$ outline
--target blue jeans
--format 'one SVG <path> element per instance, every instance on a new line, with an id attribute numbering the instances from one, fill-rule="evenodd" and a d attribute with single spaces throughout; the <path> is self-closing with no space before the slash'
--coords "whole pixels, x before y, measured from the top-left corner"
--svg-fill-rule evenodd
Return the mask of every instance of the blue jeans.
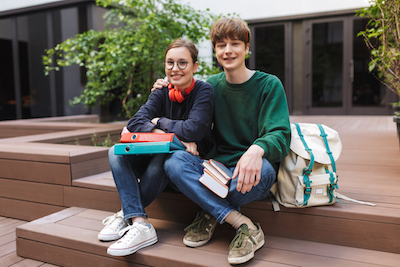
<path id="1" fill-rule="evenodd" d="M 121 201 L 125 220 L 135 217 L 143 217 L 148 218 L 144 208 L 150 204 L 165 188 L 168 185 L 169 181 L 163 169 L 164 162 L 168 154 L 146 155 L 114 155 L 114 146 L 110 148 L 108 153 L 111 170 Z"/>
<path id="2" fill-rule="evenodd" d="M 219 197 L 199 182 L 199 179 L 203 172 L 203 168 L 201 164 L 203 160 L 185 151 L 176 151 L 164 162 L 164 169 L 171 182 L 183 193 L 203 209 L 216 218 L 218 222 L 222 224 L 229 213 L 234 210 L 239 210 L 240 206 L 244 205 L 253 201 L 261 200 L 265 198 L 269 195 L 270 190 L 276 179 L 276 172 L 270 163 L 264 157 L 261 173 L 261 179 L 259 184 L 251 189 L 251 191 L 244 194 L 236 190 L 237 183 L 237 179 L 233 179 L 230 184 L 228 196 L 224 199 Z M 232 172 L 235 169 L 231 168 Z"/>

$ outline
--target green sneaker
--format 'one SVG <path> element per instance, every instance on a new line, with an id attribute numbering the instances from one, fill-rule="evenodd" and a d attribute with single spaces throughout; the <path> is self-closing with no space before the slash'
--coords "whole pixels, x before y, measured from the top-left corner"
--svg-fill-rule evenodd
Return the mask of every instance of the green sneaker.
<path id="1" fill-rule="evenodd" d="M 247 224 L 242 224 L 239 228 L 236 235 L 232 241 L 229 247 L 228 262 L 231 264 L 240 264 L 244 263 L 248 261 L 254 257 L 254 252 L 263 246 L 265 242 L 264 239 L 264 234 L 258 222 L 257 224 L 256 222 L 257 230 L 252 230 L 248 228 Z"/>
<path id="2" fill-rule="evenodd" d="M 184 244 L 189 247 L 197 247 L 201 246 L 205 244 L 210 240 L 215 229 L 217 224 L 217 222 L 215 218 L 203 210 L 199 214 L 198 212 L 194 221 L 188 226 L 184 229 L 186 233 L 183 239 Z"/>

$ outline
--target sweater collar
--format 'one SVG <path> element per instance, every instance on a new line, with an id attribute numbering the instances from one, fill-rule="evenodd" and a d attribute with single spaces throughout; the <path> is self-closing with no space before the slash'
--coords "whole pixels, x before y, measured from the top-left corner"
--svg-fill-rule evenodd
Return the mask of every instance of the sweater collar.
<path id="1" fill-rule="evenodd" d="M 236 91 L 240 90 L 244 90 L 245 89 L 254 81 L 256 74 L 258 71 L 253 70 L 251 75 L 249 79 L 245 82 L 240 84 L 233 84 L 229 83 L 226 79 L 226 76 L 224 72 L 224 82 L 225 82 L 227 87 L 231 90 L 236 90 Z"/>

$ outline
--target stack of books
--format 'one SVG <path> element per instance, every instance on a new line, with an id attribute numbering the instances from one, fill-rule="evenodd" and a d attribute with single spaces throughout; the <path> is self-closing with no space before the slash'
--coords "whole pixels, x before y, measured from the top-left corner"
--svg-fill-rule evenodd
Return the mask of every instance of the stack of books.
<path id="1" fill-rule="evenodd" d="M 228 195 L 229 191 L 229 184 L 232 178 L 233 174 L 227 167 L 215 160 L 211 159 L 209 160 L 205 160 L 202 164 L 204 168 L 204 174 L 200 177 L 199 181 L 208 188 L 216 194 L 222 198 L 224 198 Z"/>

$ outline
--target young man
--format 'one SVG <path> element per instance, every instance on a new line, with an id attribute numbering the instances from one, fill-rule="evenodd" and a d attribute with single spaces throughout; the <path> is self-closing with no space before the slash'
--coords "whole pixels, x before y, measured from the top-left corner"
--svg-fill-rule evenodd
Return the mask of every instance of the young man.
<path id="1" fill-rule="evenodd" d="M 164 164 L 164 169 L 171 180 L 181 191 L 203 209 L 192 224 L 186 228 L 187 232 L 183 241 L 187 245 L 193 247 L 201 246 L 209 241 L 216 226 L 216 221 L 220 223 L 227 222 L 237 229 L 237 233 L 230 245 L 228 259 L 230 264 L 240 264 L 246 262 L 254 257 L 254 252 L 264 245 L 264 235 L 259 224 L 238 212 L 241 205 L 266 198 L 269 194 L 269 190 L 275 181 L 278 164 L 289 153 L 290 137 L 290 124 L 286 98 L 283 87 L 278 78 L 272 75 L 248 69 L 245 64 L 245 58 L 249 51 L 251 35 L 246 22 L 235 18 L 223 18 L 215 22 L 211 28 L 210 35 L 217 59 L 225 72 L 210 77 L 207 82 L 211 83 L 214 88 L 214 127 L 212 131 L 212 146 L 206 157 L 214 159 L 233 169 L 233 178 L 228 195 L 224 200 L 216 195 L 198 181 L 203 172 L 201 164 L 203 160 L 186 152 L 175 152 Z M 160 85 L 163 82 L 159 80 L 156 84 Z"/>

